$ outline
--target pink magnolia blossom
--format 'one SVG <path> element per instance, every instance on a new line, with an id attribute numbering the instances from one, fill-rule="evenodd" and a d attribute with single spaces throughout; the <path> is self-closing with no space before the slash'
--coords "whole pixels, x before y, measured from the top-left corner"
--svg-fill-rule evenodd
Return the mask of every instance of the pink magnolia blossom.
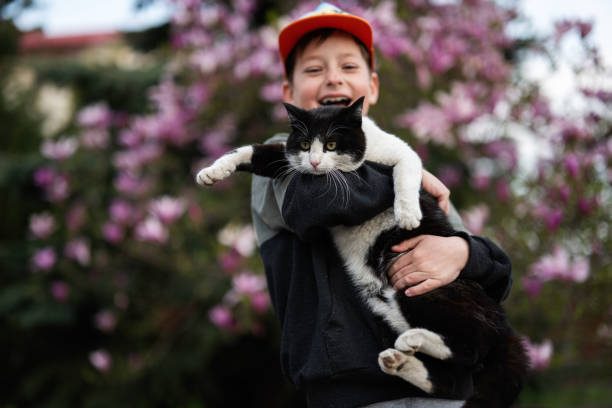
<path id="1" fill-rule="evenodd" d="M 107 129 L 92 128 L 84 130 L 80 135 L 81 145 L 86 148 L 93 149 L 106 149 L 109 145 L 110 139 L 110 135 Z"/>
<path id="2" fill-rule="evenodd" d="M 119 144 L 126 147 L 134 147 L 139 145 L 143 140 L 143 135 L 140 133 L 129 128 L 121 130 L 119 134 Z"/>
<path id="3" fill-rule="evenodd" d="M 68 299 L 70 292 L 70 287 L 63 281 L 53 281 L 50 287 L 51 295 L 59 302 L 64 302 Z"/>
<path id="4" fill-rule="evenodd" d="M 560 246 L 556 246 L 551 254 L 548 254 L 542 257 L 530 267 L 528 279 L 535 280 L 543 283 L 552 280 L 560 280 L 578 283 L 583 282 L 590 276 L 590 268 L 588 260 L 582 257 L 575 257 L 572 261 L 568 252 Z M 526 282 L 528 284 L 534 282 Z"/>
<path id="5" fill-rule="evenodd" d="M 206 83 L 202 82 L 193 84 L 189 87 L 186 97 L 188 104 L 190 104 L 193 109 L 198 109 L 205 104 L 210 99 L 211 95 L 209 88 Z"/>
<path id="6" fill-rule="evenodd" d="M 458 167 L 451 165 L 445 165 L 440 168 L 437 173 L 437 177 L 449 188 L 456 187 L 460 185 L 463 180 L 463 175 L 461 171 Z"/>
<path id="7" fill-rule="evenodd" d="M 77 122 L 80 126 L 87 127 L 107 127 L 111 124 L 112 120 L 112 113 L 108 106 L 105 102 L 101 102 L 93 105 L 90 105 L 80 110 L 77 116 Z"/>
<path id="8" fill-rule="evenodd" d="M 177 220 L 183 215 L 186 209 L 186 203 L 184 199 L 167 196 L 163 196 L 154 200 L 150 204 L 150 210 L 155 215 L 166 225 L 174 223 Z"/>
<path id="9" fill-rule="evenodd" d="M 575 260 L 571 268 L 567 272 L 566 277 L 569 281 L 576 282 L 583 282 L 587 280 L 590 274 L 590 266 L 589 261 L 583 258 L 580 258 Z"/>
<path id="10" fill-rule="evenodd" d="M 132 223 L 135 219 L 137 215 L 136 209 L 128 201 L 123 199 L 117 198 L 112 201 L 109 210 L 110 219 L 119 224 L 128 225 Z"/>
<path id="11" fill-rule="evenodd" d="M 159 143 L 151 142 L 118 152 L 113 155 L 113 164 L 118 168 L 124 170 L 136 170 L 144 165 L 149 163 L 160 157 L 163 153 L 164 149 Z"/>
<path id="12" fill-rule="evenodd" d="M 201 223 L 203 218 L 203 212 L 199 205 L 195 203 L 191 203 L 188 207 L 188 208 L 187 212 L 190 220 L 197 225 Z"/>
<path id="13" fill-rule="evenodd" d="M 123 194 L 130 196 L 139 196 L 147 192 L 151 187 L 151 183 L 147 180 L 142 178 L 135 174 L 131 172 L 121 171 L 118 175 L 115 180 L 114 185 L 117 190 Z"/>
<path id="14" fill-rule="evenodd" d="M 49 167 L 42 167 L 37 169 L 33 176 L 34 182 L 37 186 L 45 188 L 49 187 L 52 183 L 56 176 L 55 170 Z"/>
<path id="15" fill-rule="evenodd" d="M 152 217 L 149 217 L 137 224 L 135 228 L 135 235 L 136 239 L 140 241 L 162 244 L 168 241 L 168 232 L 162 223 L 156 218 Z"/>
<path id="16" fill-rule="evenodd" d="M 511 195 L 511 190 L 509 184 L 504 180 L 499 180 L 496 185 L 496 194 L 499 201 L 503 203 L 507 202 Z"/>
<path id="17" fill-rule="evenodd" d="M 485 203 L 480 205 L 476 206 L 467 211 L 462 212 L 462 219 L 464 224 L 468 231 L 476 235 L 480 235 L 487 220 L 489 216 L 489 208 Z"/>
<path id="18" fill-rule="evenodd" d="M 251 304 L 253 308 L 256 313 L 264 313 L 269 310 L 270 305 L 270 301 L 268 293 L 264 291 L 260 291 L 262 292 L 257 292 L 250 295 Z"/>
<path id="19" fill-rule="evenodd" d="M 223 254 L 219 258 L 219 263 L 223 269 L 225 271 L 230 273 L 235 271 L 242 263 L 242 256 L 238 252 L 233 249 Z"/>
<path id="20" fill-rule="evenodd" d="M 487 144 L 484 148 L 485 154 L 494 159 L 503 167 L 508 170 L 513 170 L 516 168 L 518 161 L 518 155 L 515 143 L 512 140 L 497 140 Z"/>
<path id="21" fill-rule="evenodd" d="M 111 332 L 115 329 L 116 325 L 116 317 L 112 311 L 106 309 L 99 312 L 95 315 L 94 319 L 95 325 L 100 331 L 107 332 Z"/>
<path id="22" fill-rule="evenodd" d="M 221 244 L 234 248 L 242 257 L 247 257 L 252 255 L 255 249 L 256 244 L 254 231 L 251 225 L 239 226 L 240 225 L 229 224 L 219 232 L 217 238 Z"/>
<path id="23" fill-rule="evenodd" d="M 45 247 L 35 252 L 32 259 L 32 263 L 34 270 L 41 271 L 48 271 L 52 269 L 56 263 L 57 257 L 55 250 L 50 247 Z"/>
<path id="24" fill-rule="evenodd" d="M 473 120 L 482 113 L 474 97 L 475 96 L 467 84 L 454 83 L 450 93 L 441 92 L 437 94 L 437 99 L 448 120 L 456 124 L 463 123 L 467 123 Z"/>
<path id="25" fill-rule="evenodd" d="M 266 282 L 263 276 L 254 274 L 249 272 L 244 272 L 234 276 L 232 280 L 233 286 L 236 292 L 240 294 L 253 294 L 262 291 L 266 289 Z"/>
<path id="26" fill-rule="evenodd" d="M 409 127 L 413 130 L 417 137 L 424 141 L 430 140 L 443 145 L 450 146 L 454 144 L 451 133 L 451 124 L 445 112 L 441 109 L 429 103 L 423 103 L 415 110 L 407 113 L 400 116 L 397 121 L 400 126 Z"/>
<path id="27" fill-rule="evenodd" d="M 124 230 L 122 226 L 116 223 L 112 222 L 105 222 L 102 227 L 102 232 L 104 239 L 113 244 L 117 244 L 123 241 L 124 237 Z"/>
<path id="28" fill-rule="evenodd" d="M 209 311 L 208 315 L 211 322 L 218 327 L 223 330 L 229 330 L 233 329 L 235 325 L 235 321 L 232 313 L 230 309 L 225 306 L 221 305 L 217 305 Z"/>
<path id="29" fill-rule="evenodd" d="M 44 239 L 48 237 L 52 234 L 55 229 L 55 220 L 52 215 L 48 212 L 44 212 L 39 214 L 32 214 L 30 217 L 30 231 L 34 237 L 40 239 Z"/>
<path id="30" fill-rule="evenodd" d="M 282 83 L 277 82 L 273 82 L 265 85 L 260 89 L 260 97 L 265 101 L 271 103 L 275 103 L 283 101 L 282 94 Z"/>
<path id="31" fill-rule="evenodd" d="M 89 354 L 89 360 L 93 367 L 99 371 L 103 373 L 107 372 L 111 369 L 112 363 L 112 358 L 110 354 L 104 349 L 99 349 L 94 351 Z"/>
<path id="32" fill-rule="evenodd" d="M 531 343 L 530 339 L 524 338 L 524 343 L 528 358 L 531 369 L 535 371 L 541 371 L 545 369 L 549 366 L 553 351 L 553 346 L 551 340 L 546 340 L 542 343 L 538 344 Z"/>
<path id="33" fill-rule="evenodd" d="M 91 256 L 90 251 L 89 245 L 86 240 L 82 238 L 78 238 L 70 241 L 66 245 L 64 251 L 64 255 L 68 258 L 73 260 L 79 263 L 80 265 L 85 266 L 89 265 Z"/>
<path id="34" fill-rule="evenodd" d="M 70 185 L 69 180 L 67 176 L 63 174 L 56 174 L 52 182 L 45 188 L 45 192 L 48 200 L 52 202 L 62 202 L 69 196 L 70 192 Z"/>
<path id="35" fill-rule="evenodd" d="M 591 198 L 587 197 L 581 197 L 578 199 L 577 206 L 578 208 L 583 214 L 588 215 L 594 210 L 598 207 L 598 198 L 596 197 Z"/>
<path id="36" fill-rule="evenodd" d="M 544 256 L 530 268 L 530 275 L 544 282 L 557 278 L 559 278 L 566 275 L 566 271 L 570 268 L 570 260 L 568 252 L 561 247 L 556 246 L 552 253 Z"/>
<path id="37" fill-rule="evenodd" d="M 566 170 L 570 176 L 575 179 L 579 177 L 578 176 L 580 171 L 580 164 L 577 156 L 573 153 L 569 153 L 564 157 L 563 162 Z"/>
<path id="38" fill-rule="evenodd" d="M 76 151 L 78 147 L 78 142 L 76 138 L 72 137 L 68 137 L 57 140 L 58 141 L 46 140 L 41 144 L 41 152 L 43 156 L 52 160 L 62 161 L 72 156 Z"/>
<path id="39" fill-rule="evenodd" d="M 571 195 L 571 189 L 566 183 L 558 188 L 557 194 L 563 203 L 567 203 Z"/>
<path id="40" fill-rule="evenodd" d="M 471 179 L 471 183 L 473 187 L 477 190 L 482 191 L 486 190 L 490 187 L 491 181 L 491 170 L 487 168 L 478 166 L 473 172 Z"/>
<path id="41" fill-rule="evenodd" d="M 528 296 L 533 299 L 537 297 L 540 293 L 543 285 L 542 281 L 532 276 L 524 276 L 521 281 L 523 289 L 527 292 Z"/>

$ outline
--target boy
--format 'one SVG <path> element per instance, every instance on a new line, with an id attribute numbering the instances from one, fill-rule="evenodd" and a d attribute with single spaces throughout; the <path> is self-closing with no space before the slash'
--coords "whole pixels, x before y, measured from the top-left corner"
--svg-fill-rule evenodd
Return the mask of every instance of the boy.
<path id="1" fill-rule="evenodd" d="M 330 220 L 330 214 L 341 214 L 355 224 L 364 222 L 363 215 L 386 209 L 394 196 L 389 171 L 381 166 L 366 164 L 365 172 L 372 190 L 368 194 L 351 190 L 351 209 L 340 208 L 332 201 L 323 206 L 311 205 L 315 199 L 299 185 L 300 175 L 288 180 L 274 180 L 253 176 L 252 209 L 253 221 L 274 307 L 281 324 L 281 363 L 284 373 L 306 393 L 308 405 L 312 407 L 359 407 L 372 404 L 376 407 L 459 407 L 471 391 L 471 376 L 466 372 L 466 387 L 458 390 L 454 401 L 431 399 L 401 379 L 384 374 L 377 365 L 378 353 L 393 344 L 394 339 L 383 329 L 378 320 L 360 300 L 351 283 L 322 220 Z M 374 70 L 372 30 L 368 22 L 323 2 L 315 11 L 301 17 L 283 29 L 279 36 L 279 48 L 285 67 L 286 80 L 283 85 L 283 100 L 304 109 L 309 109 L 328 104 L 348 104 L 365 95 L 363 114 L 378 100 L 378 77 Z M 405 290 L 407 295 L 415 296 L 454 281 L 459 275 L 479 282 L 490 296 L 501 302 L 507 295 L 511 284 L 511 267 L 507 256 L 489 240 L 464 233 L 459 237 L 420 236 L 394 247 L 398 252 L 411 251 L 401 256 L 388 271 L 394 288 Z M 433 175 L 423 172 L 423 187 L 439 198 L 442 208 L 448 207 L 448 191 Z M 456 227 L 462 225 L 458 216 L 453 208 L 449 215 Z M 276 135 L 271 141 L 285 140 L 286 135 Z"/>

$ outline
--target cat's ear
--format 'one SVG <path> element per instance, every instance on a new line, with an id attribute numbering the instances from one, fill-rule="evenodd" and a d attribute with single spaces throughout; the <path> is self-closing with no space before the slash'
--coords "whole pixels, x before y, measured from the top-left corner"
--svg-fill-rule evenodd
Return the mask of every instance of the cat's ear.
<path id="1" fill-rule="evenodd" d="M 306 113 L 307 112 L 291 104 L 283 102 L 283 106 L 284 105 L 286 109 L 291 123 L 300 122 L 304 121 L 304 117 Z"/>
<path id="2" fill-rule="evenodd" d="M 345 112 L 348 118 L 356 123 L 361 124 L 362 119 L 363 107 L 363 103 L 366 97 L 362 96 L 354 102 L 349 107 L 345 108 Z"/>

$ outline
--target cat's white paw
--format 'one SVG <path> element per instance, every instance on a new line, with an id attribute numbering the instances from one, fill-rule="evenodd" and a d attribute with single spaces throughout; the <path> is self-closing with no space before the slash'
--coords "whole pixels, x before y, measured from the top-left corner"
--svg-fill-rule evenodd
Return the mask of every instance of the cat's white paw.
<path id="1" fill-rule="evenodd" d="M 390 348 L 379 353 L 378 362 L 380 367 L 382 371 L 388 374 L 395 375 L 402 369 L 408 359 L 408 355 L 398 350 Z"/>
<path id="2" fill-rule="evenodd" d="M 446 344 L 443 338 L 437 333 L 421 328 L 413 328 L 402 333 L 396 340 L 394 346 L 397 349 L 408 354 L 413 354 L 417 352 L 420 352 L 442 360 L 446 360 L 452 356 L 452 352 Z"/>
<path id="3" fill-rule="evenodd" d="M 236 171 L 236 167 L 233 163 L 225 162 L 215 162 L 214 164 L 199 171 L 196 178 L 197 183 L 201 185 L 211 185 L 228 177 Z"/>
<path id="4" fill-rule="evenodd" d="M 395 349 L 387 349 L 380 353 L 378 359 L 379 365 L 382 371 L 388 374 L 397 376 L 407 381 L 426 392 L 433 393 L 433 385 L 429 379 L 429 373 L 423 362 L 414 356 Z"/>
<path id="5" fill-rule="evenodd" d="M 414 330 L 408 330 L 400 335 L 396 340 L 394 346 L 397 349 L 405 353 L 409 354 L 413 354 L 419 351 L 423 341 L 423 336 L 418 332 Z"/>
<path id="6" fill-rule="evenodd" d="M 412 203 L 405 200 L 396 200 L 394 204 L 394 211 L 395 219 L 399 227 L 401 228 L 410 230 L 418 227 L 422 218 L 422 213 L 418 201 L 416 203 Z"/>

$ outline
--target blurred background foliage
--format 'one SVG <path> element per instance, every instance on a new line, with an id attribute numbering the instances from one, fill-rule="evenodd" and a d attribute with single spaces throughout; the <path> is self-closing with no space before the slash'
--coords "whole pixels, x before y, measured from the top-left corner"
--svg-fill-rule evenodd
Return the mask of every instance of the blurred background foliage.
<path id="1" fill-rule="evenodd" d="M 4 10 L 31 6 L 29 1 L 4 1 L 0 33 L 0 215 L 0 339 L 2 371 L 0 405 L 8 407 L 132 407 L 303 406 L 301 395 L 281 377 L 278 359 L 279 326 L 269 306 L 261 262 L 257 257 L 249 211 L 250 176 L 242 174 L 205 191 L 193 183 L 194 172 L 234 146 L 261 141 L 288 128 L 280 97 L 282 70 L 275 46 L 281 25 L 316 6 L 316 2 L 176 0 L 173 21 L 144 31 L 96 37 L 50 41 L 39 32 L 20 33 Z M 610 229 L 611 91 L 583 85 L 575 93 L 583 102 L 580 109 L 555 113 L 539 85 L 524 76 L 524 61 L 534 55 L 549 60 L 553 68 L 562 62 L 561 44 L 569 36 L 580 44 L 581 61 L 575 72 L 610 77 L 589 37 L 590 23 L 562 20 L 546 38 L 527 33 L 510 37 L 508 27 L 524 20 L 512 2 L 410 0 L 336 3 L 368 19 L 374 25 L 382 97 L 370 114 L 384 127 L 413 144 L 429 169 L 447 184 L 467 226 L 475 233 L 491 236 L 510 254 L 514 267 L 514 289 L 505 304 L 514 325 L 528 341 L 533 370 L 519 405 L 523 407 L 603 407 L 612 405 L 612 309 L 609 301 L 612 279 Z M 151 0 L 133 2 L 138 7 L 147 7 Z"/>

